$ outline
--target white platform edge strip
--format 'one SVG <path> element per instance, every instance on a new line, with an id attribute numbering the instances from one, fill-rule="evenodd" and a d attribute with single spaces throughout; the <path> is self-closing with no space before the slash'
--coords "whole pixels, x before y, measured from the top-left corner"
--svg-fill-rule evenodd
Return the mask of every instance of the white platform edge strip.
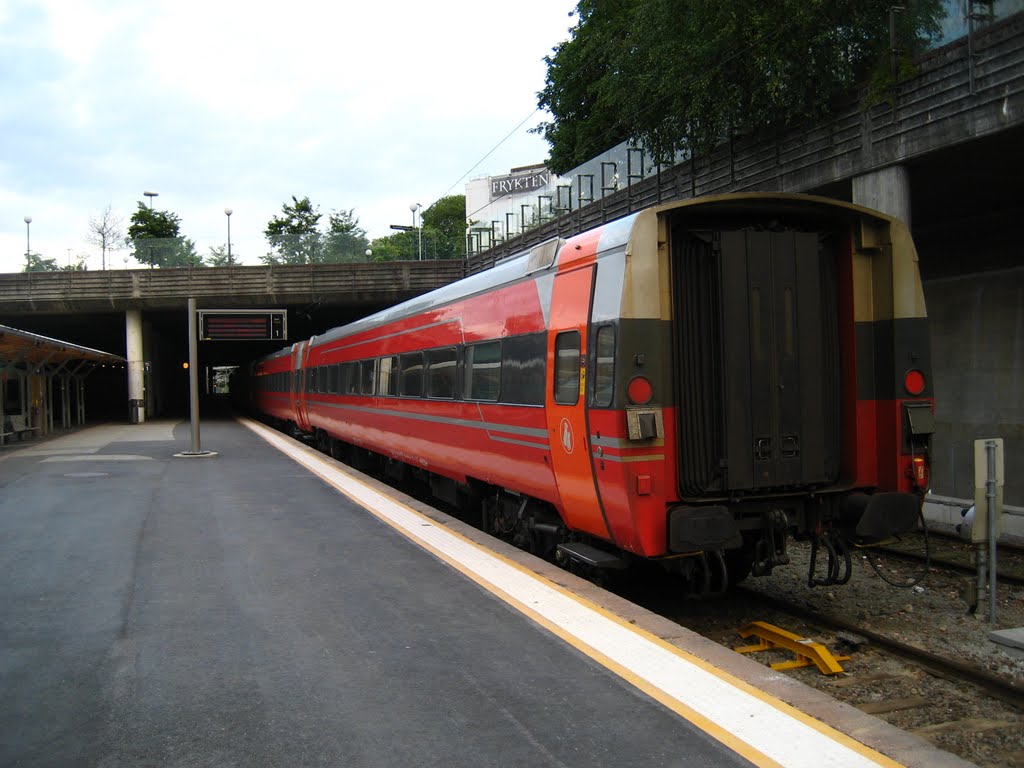
<path id="1" fill-rule="evenodd" d="M 401 532 L 463 568 L 513 604 L 524 607 L 579 643 L 580 650 L 592 649 L 597 655 L 587 653 L 609 668 L 636 684 L 632 677 L 644 683 L 643 691 L 656 691 L 714 725 L 755 752 L 738 750 L 755 764 L 774 764 L 795 768 L 810 768 L 894 765 L 900 764 L 799 712 L 806 722 L 794 716 L 797 711 L 763 693 L 757 696 L 687 659 L 683 651 L 655 642 L 642 631 L 615 620 L 535 574 L 525 572 L 344 472 L 332 461 L 258 423 L 243 418 L 242 423 L 285 454 Z"/>

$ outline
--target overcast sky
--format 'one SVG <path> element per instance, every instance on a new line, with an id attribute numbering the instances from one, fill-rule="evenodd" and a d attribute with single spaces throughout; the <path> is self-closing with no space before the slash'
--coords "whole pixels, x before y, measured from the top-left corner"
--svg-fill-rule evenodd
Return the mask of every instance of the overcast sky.
<path id="1" fill-rule="evenodd" d="M 31 216 L 31 250 L 62 263 L 79 254 L 88 255 L 89 269 L 100 269 L 99 249 L 87 244 L 89 221 L 110 204 L 126 225 L 144 191 L 158 191 L 153 207 L 176 213 L 201 254 L 227 241 L 226 206 L 231 208 L 232 253 L 251 265 L 268 249 L 261 232 L 290 196 L 307 196 L 325 212 L 352 208 L 371 238 L 390 233 L 389 224 L 411 224 L 410 203 L 428 206 L 443 195 L 464 193 L 465 178 L 506 173 L 510 168 L 544 161 L 546 142 L 527 130 L 545 118 L 533 110 L 546 73 L 542 58 L 568 36 L 574 0 L 441 0 L 431 3 L 410 0 L 261 3 L 214 0 L 109 0 L 0 0 L 0 272 L 23 270 L 26 241 L 25 216 Z M 113 267 L 125 268 L 124 252 L 113 255 Z"/>

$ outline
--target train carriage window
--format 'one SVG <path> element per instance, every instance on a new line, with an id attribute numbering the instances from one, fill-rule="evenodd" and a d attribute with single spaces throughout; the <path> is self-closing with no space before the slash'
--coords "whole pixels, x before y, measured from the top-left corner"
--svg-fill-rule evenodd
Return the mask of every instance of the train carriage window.
<path id="1" fill-rule="evenodd" d="M 398 392 L 398 360 L 397 356 L 390 356 L 379 359 L 378 388 L 378 394 L 386 396 L 397 396 Z"/>
<path id="2" fill-rule="evenodd" d="M 423 353 L 402 354 L 400 358 L 401 372 L 401 380 L 400 389 L 402 397 L 421 397 L 423 393 Z"/>
<path id="3" fill-rule="evenodd" d="M 451 399 L 455 397 L 455 393 L 457 362 L 457 356 L 455 347 L 445 348 L 427 351 L 427 397 Z"/>
<path id="4" fill-rule="evenodd" d="M 501 378 L 500 389 L 502 402 L 529 405 L 543 405 L 545 393 L 545 360 L 547 344 L 547 333 L 542 332 L 509 337 L 502 340 L 501 349 Z"/>
<path id="5" fill-rule="evenodd" d="M 374 392 L 374 387 L 376 360 L 365 360 L 360 363 L 360 393 L 366 395 L 372 395 Z"/>
<path id="6" fill-rule="evenodd" d="M 571 331 L 558 334 L 555 341 L 555 364 L 554 399 L 557 404 L 574 405 L 579 401 L 580 365 L 581 350 L 580 345 L 580 335 L 578 331 Z"/>
<path id="7" fill-rule="evenodd" d="M 614 371 L 615 331 L 614 326 L 608 324 L 600 327 L 596 333 L 594 361 L 593 386 L 593 405 L 598 406 L 611 406 L 614 392 Z"/>
<path id="8" fill-rule="evenodd" d="M 340 392 L 343 394 L 358 394 L 358 363 L 346 362 L 341 365 L 341 372 Z"/>
<path id="9" fill-rule="evenodd" d="M 328 391 L 332 394 L 337 394 L 341 391 L 339 386 L 340 378 L 340 364 L 336 364 L 329 367 L 329 376 Z"/>
<path id="10" fill-rule="evenodd" d="M 494 341 L 470 345 L 465 347 L 465 383 L 463 394 L 466 399 L 497 401 L 500 393 L 501 365 L 501 341 Z"/>

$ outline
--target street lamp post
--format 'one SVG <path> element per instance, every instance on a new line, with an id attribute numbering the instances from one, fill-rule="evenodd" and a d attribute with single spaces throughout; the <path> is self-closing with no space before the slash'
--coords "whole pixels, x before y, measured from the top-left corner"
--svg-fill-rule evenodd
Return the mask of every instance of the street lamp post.
<path id="1" fill-rule="evenodd" d="M 371 260 L 372 256 L 372 249 L 368 248 L 365 251 L 365 255 L 368 262 Z"/>
<path id="2" fill-rule="evenodd" d="M 149 198 L 149 207 L 152 212 L 153 206 L 153 198 L 159 195 L 159 192 L 148 191 L 144 191 L 143 195 Z M 151 245 L 149 246 L 150 260 L 150 268 L 153 269 L 154 267 L 153 254 L 153 249 Z"/>
<path id="3" fill-rule="evenodd" d="M 409 206 L 413 216 L 413 228 L 417 231 L 418 243 L 418 259 L 422 261 L 422 225 L 417 229 L 416 218 L 416 214 L 418 210 L 422 208 L 422 205 L 418 203 L 414 203 Z"/>
<path id="4" fill-rule="evenodd" d="M 230 220 L 233 210 L 229 207 L 224 209 L 224 212 L 227 218 L 227 248 L 228 266 L 232 267 L 231 241 Z"/>
<path id="5" fill-rule="evenodd" d="M 26 272 L 28 272 L 31 264 L 30 255 L 30 225 L 32 221 L 32 217 L 27 215 L 23 217 L 26 224 Z"/>

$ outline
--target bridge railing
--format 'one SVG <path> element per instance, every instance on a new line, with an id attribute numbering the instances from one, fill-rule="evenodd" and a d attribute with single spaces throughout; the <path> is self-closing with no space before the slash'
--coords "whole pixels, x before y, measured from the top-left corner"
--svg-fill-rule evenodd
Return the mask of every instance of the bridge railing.
<path id="1" fill-rule="evenodd" d="M 76 311 L 88 309 L 177 307 L 188 297 L 213 298 L 228 306 L 306 302 L 324 297 L 339 298 L 353 304 L 375 304 L 399 300 L 423 293 L 459 279 L 464 275 L 465 266 L 462 260 L 418 261 L 329 264 L 118 270 L 0 274 L 0 311 Z"/>

